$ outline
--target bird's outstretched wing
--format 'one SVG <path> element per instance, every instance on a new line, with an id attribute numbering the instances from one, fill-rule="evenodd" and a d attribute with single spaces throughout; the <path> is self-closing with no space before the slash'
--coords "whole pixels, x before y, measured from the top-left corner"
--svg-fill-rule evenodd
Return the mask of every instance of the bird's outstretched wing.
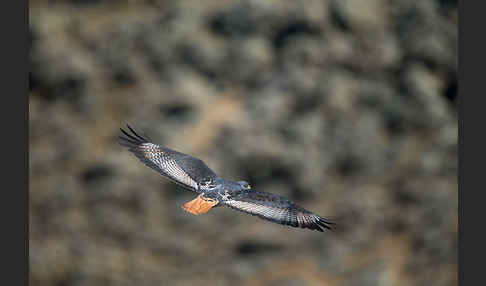
<path id="1" fill-rule="evenodd" d="M 240 211 L 277 223 L 294 227 L 306 228 L 323 232 L 323 228 L 331 229 L 330 225 L 333 223 L 297 205 L 285 198 L 274 194 L 263 192 L 259 192 L 250 190 L 246 190 L 238 193 L 219 203 Z"/>
<path id="2" fill-rule="evenodd" d="M 146 165 L 157 171 L 174 182 L 183 186 L 196 192 L 200 192 L 199 186 L 204 183 L 215 179 L 217 175 L 201 160 L 186 154 L 181 153 L 159 145 L 152 143 L 145 138 L 139 135 L 127 124 L 128 129 L 132 132 L 130 133 L 120 128 L 125 136 L 119 136 L 119 140 L 120 145 L 127 147 L 138 159 Z"/>

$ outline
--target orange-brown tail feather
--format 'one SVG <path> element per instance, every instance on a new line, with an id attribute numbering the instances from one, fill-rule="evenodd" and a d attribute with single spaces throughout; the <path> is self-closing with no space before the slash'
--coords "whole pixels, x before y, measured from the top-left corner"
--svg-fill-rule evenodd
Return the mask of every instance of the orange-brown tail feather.
<path id="1" fill-rule="evenodd" d="M 218 204 L 218 201 L 213 199 L 205 198 L 201 195 L 200 195 L 194 199 L 183 204 L 182 207 L 184 210 L 192 214 L 196 215 L 203 214 L 207 212 L 213 207 Z"/>

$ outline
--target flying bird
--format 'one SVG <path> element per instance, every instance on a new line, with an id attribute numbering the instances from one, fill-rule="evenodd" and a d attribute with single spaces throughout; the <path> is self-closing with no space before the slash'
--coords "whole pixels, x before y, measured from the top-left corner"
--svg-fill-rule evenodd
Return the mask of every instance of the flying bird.
<path id="1" fill-rule="evenodd" d="M 332 222 L 301 207 L 284 197 L 271 193 L 256 191 L 245 181 L 232 181 L 224 179 L 215 174 L 201 159 L 152 143 L 149 137 L 145 138 L 136 133 L 128 124 L 127 126 L 131 133 L 120 128 L 123 135 L 119 137 L 119 144 L 128 148 L 142 163 L 155 170 L 168 179 L 199 194 L 196 198 L 183 204 L 182 208 L 189 213 L 197 215 L 207 213 L 212 207 L 226 206 L 272 222 L 295 227 L 305 228 L 322 232 L 325 229 L 331 229 Z"/>

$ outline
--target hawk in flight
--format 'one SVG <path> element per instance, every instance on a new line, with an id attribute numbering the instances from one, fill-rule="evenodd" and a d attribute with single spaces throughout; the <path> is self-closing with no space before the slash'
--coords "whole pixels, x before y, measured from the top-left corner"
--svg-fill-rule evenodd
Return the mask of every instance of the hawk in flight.
<path id="1" fill-rule="evenodd" d="M 280 224 L 320 231 L 322 232 L 323 228 L 330 229 L 331 222 L 297 205 L 291 201 L 281 196 L 265 192 L 256 191 L 245 181 L 232 181 L 223 179 L 214 173 L 202 160 L 153 143 L 136 133 L 128 124 L 127 126 L 130 132 L 120 129 L 125 136 L 119 136 L 121 145 L 127 147 L 141 162 L 155 170 L 165 177 L 182 186 L 199 194 L 196 198 L 183 204 L 182 208 L 186 211 L 195 215 L 204 214 L 214 207 L 222 205 Z"/>

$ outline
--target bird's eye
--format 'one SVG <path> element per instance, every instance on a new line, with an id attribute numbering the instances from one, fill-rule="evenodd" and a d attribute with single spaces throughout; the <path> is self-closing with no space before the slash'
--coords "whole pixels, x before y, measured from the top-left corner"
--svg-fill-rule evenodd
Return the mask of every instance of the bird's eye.
<path id="1" fill-rule="evenodd" d="M 238 182 L 243 189 L 251 189 L 251 186 L 245 181 L 238 181 Z"/>

